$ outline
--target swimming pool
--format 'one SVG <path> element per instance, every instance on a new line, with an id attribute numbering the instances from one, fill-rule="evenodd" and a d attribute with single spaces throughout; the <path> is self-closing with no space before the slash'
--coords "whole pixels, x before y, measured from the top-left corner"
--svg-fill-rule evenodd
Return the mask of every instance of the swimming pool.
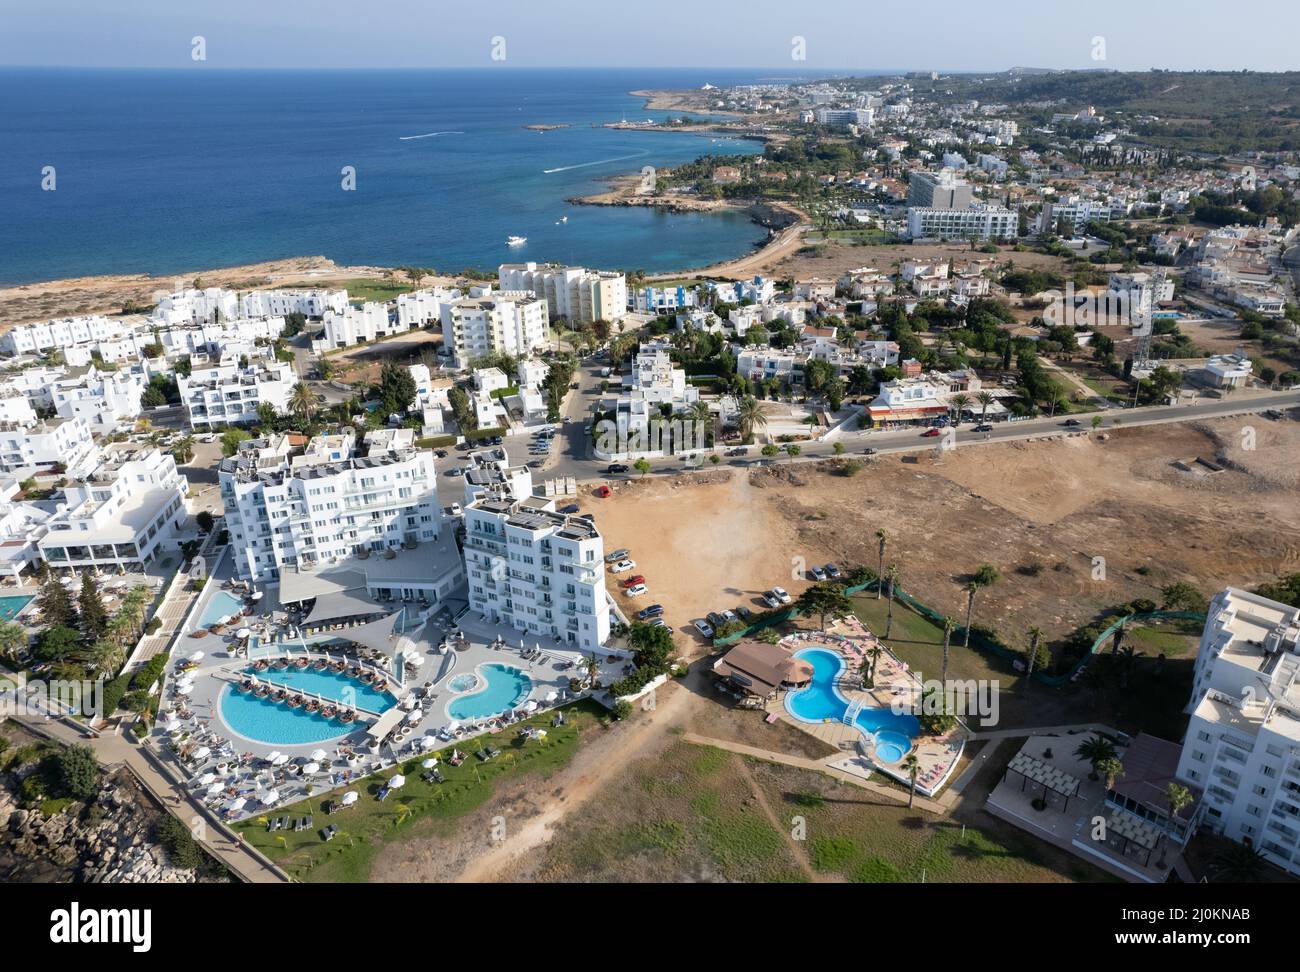
<path id="1" fill-rule="evenodd" d="M 241 598 L 224 591 L 217 591 L 211 599 L 202 614 L 198 626 L 202 628 L 207 628 L 222 621 L 230 616 L 243 611 L 243 602 Z"/>
<path id="2" fill-rule="evenodd" d="M 813 677 L 808 687 L 790 692 L 785 699 L 786 708 L 796 719 L 811 723 L 821 723 L 829 720 L 842 722 L 851 705 L 834 684 L 846 666 L 844 659 L 837 653 L 828 649 L 813 647 L 796 652 L 795 657 L 808 661 L 813 667 Z M 874 746 L 875 755 L 881 762 L 892 763 L 902 759 L 911 748 L 920 728 L 918 720 L 910 714 L 895 713 L 886 707 L 863 705 L 856 714 L 852 723 Z"/>
<path id="3" fill-rule="evenodd" d="M 447 712 L 453 718 L 459 720 L 479 719 L 497 715 L 512 708 L 527 696 L 531 688 L 531 679 L 520 670 L 511 666 L 492 663 L 478 666 L 478 672 L 487 685 L 479 691 L 456 697 L 447 705 Z"/>
<path id="4" fill-rule="evenodd" d="M 12 621 L 34 599 L 34 595 L 6 595 L 0 597 L 0 621 Z"/>
<path id="5" fill-rule="evenodd" d="M 230 729 L 248 739 L 270 744 L 285 745 L 309 744 L 343 736 L 357 728 L 360 723 L 349 725 L 300 709 L 293 709 L 270 699 L 239 692 L 232 686 L 225 686 L 220 697 L 221 716 Z M 253 674 L 257 677 L 371 713 L 383 713 L 397 702 L 393 695 L 341 674 L 325 671 L 288 669 Z"/>
<path id="6" fill-rule="evenodd" d="M 456 693 L 464 693 L 469 692 L 476 688 L 479 683 L 479 677 L 473 673 L 463 673 L 453 677 L 448 683 L 448 689 Z"/>

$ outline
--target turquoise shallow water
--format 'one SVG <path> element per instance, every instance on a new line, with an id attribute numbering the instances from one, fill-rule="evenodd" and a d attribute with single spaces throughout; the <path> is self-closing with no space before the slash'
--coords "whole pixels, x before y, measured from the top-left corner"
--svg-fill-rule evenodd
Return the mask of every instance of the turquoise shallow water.
<path id="1" fill-rule="evenodd" d="M 35 598 L 31 595 L 6 595 L 0 597 L 0 621 L 9 621 L 13 619 Z"/>
<path id="2" fill-rule="evenodd" d="M 281 703 L 239 692 L 232 686 L 226 686 L 220 696 L 221 715 L 229 727 L 243 737 L 270 744 L 294 745 L 318 742 L 342 736 L 356 729 L 360 723 L 346 725 L 300 709 L 292 709 Z M 287 669 L 253 674 L 269 681 L 374 713 L 383 713 L 397 701 L 392 695 L 340 674 L 310 670 Z"/>
<path id="3" fill-rule="evenodd" d="M 837 653 L 824 648 L 807 648 L 795 653 L 795 657 L 811 662 L 815 673 L 808 687 L 790 692 L 786 697 L 786 709 L 802 721 L 819 723 L 829 719 L 841 722 L 850 705 L 834 684 L 846 664 Z M 920 730 L 919 722 L 913 715 L 893 712 L 887 707 L 864 706 L 854 718 L 854 726 L 876 744 L 876 754 L 883 762 L 895 762 L 907 753 Z"/>
<path id="4" fill-rule="evenodd" d="M 669 214 L 645 208 L 573 206 L 566 199 L 602 190 L 608 177 L 680 164 L 700 156 L 757 152 L 758 142 L 667 132 L 604 129 L 601 123 L 666 118 L 628 91 L 754 81 L 753 72 L 642 69 L 540 70 L 316 71 L 69 70 L 0 68 L 0 128 L 6 139 L 0 158 L 0 284 L 11 284 L 88 274 L 142 272 L 163 274 L 319 253 L 342 263 L 493 269 L 502 261 L 552 260 L 603 268 L 670 270 L 742 255 L 766 234 L 743 214 Z M 55 163 L 58 191 L 38 192 L 41 168 Z M 343 166 L 355 169 L 356 191 L 341 189 Z M 568 126 L 542 133 L 525 128 L 532 123 Z M 504 245 L 511 234 L 528 237 L 522 248 Z"/>
<path id="5" fill-rule="evenodd" d="M 519 669 L 509 666 L 497 664 L 486 664 L 479 667 L 478 671 L 486 681 L 486 686 L 481 690 L 455 698 L 447 706 L 448 713 L 453 719 L 462 720 L 479 719 L 494 716 L 512 708 L 526 697 L 531 688 L 531 680 Z"/>
<path id="6" fill-rule="evenodd" d="M 218 591 L 213 596 L 201 615 L 198 626 L 204 628 L 209 627 L 243 609 L 243 602 L 241 598 L 224 591 Z"/>

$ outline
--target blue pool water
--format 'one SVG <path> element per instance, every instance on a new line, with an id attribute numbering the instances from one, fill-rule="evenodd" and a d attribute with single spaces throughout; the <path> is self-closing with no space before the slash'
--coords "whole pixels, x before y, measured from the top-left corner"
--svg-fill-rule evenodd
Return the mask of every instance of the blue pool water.
<path id="1" fill-rule="evenodd" d="M 819 723 L 828 719 L 841 722 L 850 704 L 834 684 L 845 667 L 845 661 L 836 653 L 824 648 L 808 648 L 796 653 L 795 657 L 811 662 L 813 669 L 813 678 L 807 687 L 788 693 L 785 702 L 787 711 L 804 722 Z M 918 719 L 909 714 L 896 714 L 886 707 L 865 706 L 856 714 L 854 726 L 874 743 L 876 755 L 884 762 L 895 762 L 909 751 L 920 730 Z"/>
<path id="2" fill-rule="evenodd" d="M 35 597 L 31 595 L 7 595 L 0 597 L 0 621 L 12 621 Z"/>
<path id="3" fill-rule="evenodd" d="M 452 718 L 460 720 L 478 719 L 497 715 L 515 706 L 527 695 L 531 687 L 531 680 L 520 669 L 500 664 L 486 664 L 479 667 L 479 672 L 487 684 L 481 691 L 457 697 L 448 704 L 447 711 Z"/>
<path id="4" fill-rule="evenodd" d="M 233 686 L 227 686 L 220 696 L 221 717 L 233 731 L 246 738 L 270 744 L 297 745 L 323 741 L 345 735 L 358 727 L 360 722 L 348 726 L 317 714 L 289 708 L 283 704 L 237 692 Z M 254 674 L 277 684 L 287 686 L 374 713 L 382 713 L 396 703 L 394 696 L 340 674 L 307 670 L 288 669 Z"/>
<path id="5" fill-rule="evenodd" d="M 459 693 L 466 692 L 476 687 L 478 683 L 478 677 L 472 673 L 465 673 L 454 676 L 448 683 L 448 687 L 451 691 Z"/>
<path id="6" fill-rule="evenodd" d="M 231 615 L 243 610 L 243 599 L 224 591 L 217 591 L 206 607 L 199 621 L 199 627 L 206 628 L 223 620 Z"/>

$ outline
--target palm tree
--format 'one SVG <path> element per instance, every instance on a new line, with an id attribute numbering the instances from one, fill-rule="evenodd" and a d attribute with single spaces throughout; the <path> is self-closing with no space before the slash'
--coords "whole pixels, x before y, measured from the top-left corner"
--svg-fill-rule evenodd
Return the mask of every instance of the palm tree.
<path id="1" fill-rule="evenodd" d="M 875 534 L 878 544 L 877 598 L 879 600 L 882 596 L 882 588 L 884 580 L 884 555 L 888 537 L 886 532 L 883 528 L 877 530 Z"/>
<path id="2" fill-rule="evenodd" d="M 1122 762 L 1116 757 L 1112 757 L 1108 759 L 1100 761 L 1097 766 L 1097 771 L 1105 777 L 1107 790 L 1113 789 L 1117 780 L 1124 775 L 1124 767 Z"/>
<path id="3" fill-rule="evenodd" d="M 1259 850 L 1234 841 L 1226 844 L 1214 857 L 1209 868 L 1215 882 L 1232 883 L 1255 883 L 1265 868 L 1265 860 Z"/>
<path id="4" fill-rule="evenodd" d="M 13 622 L 0 623 L 0 658 L 4 658 L 12 662 L 17 662 L 20 652 L 28 645 L 28 638 L 25 628 L 20 624 Z"/>
<path id="5" fill-rule="evenodd" d="M 869 662 L 869 668 L 867 676 L 867 687 L 874 688 L 874 681 L 875 673 L 880 658 L 883 653 L 883 649 L 879 642 L 874 642 L 865 650 L 864 665 Z"/>
<path id="6" fill-rule="evenodd" d="M 950 407 L 954 414 L 954 427 L 959 427 L 962 417 L 962 413 L 965 408 L 970 402 L 969 397 L 964 394 L 957 394 L 952 397 L 949 402 Z"/>
<path id="7" fill-rule="evenodd" d="M 742 439 L 749 440 L 756 429 L 767 427 L 767 418 L 757 399 L 752 396 L 747 396 L 740 401 L 737 410 L 737 418 Z"/>
<path id="8" fill-rule="evenodd" d="M 958 623 L 953 617 L 945 617 L 943 621 L 944 633 L 941 682 L 945 687 L 947 684 L 947 676 L 948 670 L 951 635 Z"/>
<path id="9" fill-rule="evenodd" d="M 1170 826 L 1167 832 L 1172 838 L 1173 835 L 1172 826 L 1177 819 L 1179 813 L 1193 801 L 1192 795 L 1186 787 L 1175 781 L 1170 781 L 1167 785 L 1164 793 L 1169 814 Z M 1161 854 L 1160 866 L 1164 866 L 1164 853 Z"/>
<path id="10" fill-rule="evenodd" d="M 913 806 L 916 789 L 916 781 L 920 768 L 920 762 L 916 755 L 915 748 L 905 758 L 902 763 L 902 767 L 908 774 L 910 786 L 909 793 L 909 801 L 908 806 L 910 810 Z"/>
<path id="11" fill-rule="evenodd" d="M 289 406 L 291 412 L 304 422 L 310 422 L 321 402 L 321 397 L 302 380 L 295 384 L 290 397 Z"/>
<path id="12" fill-rule="evenodd" d="M 899 571 L 897 564 L 891 564 L 888 570 L 888 583 L 887 622 L 884 636 L 887 640 L 892 632 L 893 609 L 896 582 Z"/>
<path id="13" fill-rule="evenodd" d="M 1034 671 L 1040 641 L 1042 637 L 1041 629 L 1036 626 L 1029 630 L 1030 639 L 1027 663 L 1027 668 L 1024 685 L 1027 690 Z"/>
<path id="14" fill-rule="evenodd" d="M 976 399 L 981 406 L 980 423 L 985 425 L 987 410 L 997 399 L 987 390 L 982 390 L 976 395 Z"/>
<path id="15" fill-rule="evenodd" d="M 1101 762 L 1116 757 L 1115 747 L 1110 741 L 1099 735 L 1094 734 L 1079 744 L 1075 751 L 1074 755 L 1079 758 L 1088 760 L 1092 768 L 1091 778 L 1095 780 L 1098 776 L 1098 766 Z"/>
<path id="16" fill-rule="evenodd" d="M 976 592 L 982 587 L 987 587 L 999 582 L 1001 575 L 997 568 L 990 564 L 981 564 L 976 570 L 967 588 L 968 597 L 964 640 L 962 646 L 968 648 L 973 620 L 973 611 Z"/>

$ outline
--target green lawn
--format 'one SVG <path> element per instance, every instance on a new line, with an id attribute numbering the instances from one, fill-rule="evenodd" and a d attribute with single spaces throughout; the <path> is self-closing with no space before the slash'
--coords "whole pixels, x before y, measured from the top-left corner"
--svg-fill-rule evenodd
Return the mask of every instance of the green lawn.
<path id="1" fill-rule="evenodd" d="M 1198 622 L 1173 620 L 1130 629 L 1125 636 L 1132 641 L 1134 650 L 1153 655 L 1163 654 L 1168 658 L 1173 658 L 1193 656 L 1197 650 L 1202 630 L 1202 626 Z"/>
<path id="2" fill-rule="evenodd" d="M 354 806 L 327 816 L 322 809 L 323 801 L 336 799 L 343 789 L 247 820 L 235 828 L 249 844 L 259 849 L 298 880 L 316 882 L 363 882 L 368 880 L 374 857 L 387 842 L 428 834 L 454 831 L 455 821 L 486 803 L 492 797 L 498 780 L 538 773 L 546 777 L 573 758 L 584 735 L 609 717 L 601 705 L 585 700 L 565 708 L 566 725 L 556 728 L 550 727 L 551 712 L 540 714 L 520 724 L 543 727 L 548 733 L 546 740 L 525 742 L 514 727 L 484 738 L 481 744 L 496 746 L 503 753 L 485 764 L 472 755 L 481 746 L 478 740 L 459 746 L 470 757 L 458 768 L 446 764 L 451 748 L 436 752 L 445 783 L 429 785 L 421 779 L 423 755 L 346 788 L 359 790 L 361 798 Z M 267 820 L 278 816 L 299 817 L 314 815 L 314 828 L 300 833 L 267 832 Z M 375 796 L 386 780 L 400 772 L 406 777 L 406 784 L 380 803 Z M 322 843 L 318 831 L 331 823 L 340 831 L 330 843 Z"/>
<path id="3" fill-rule="evenodd" d="M 918 811 L 816 772 L 749 759 L 712 748 L 677 742 L 664 754 L 636 762 L 580 818 L 568 820 L 549 846 L 537 878 L 551 881 L 638 882 L 699 880 L 801 882 L 812 878 L 861 882 L 1040 882 L 1105 879 L 1086 865 L 1009 827 L 970 825 Z"/>
<path id="4" fill-rule="evenodd" d="M 361 278 L 344 281 L 330 286 L 334 289 L 347 289 L 350 301 L 390 301 L 400 294 L 412 292 L 414 288 L 407 278 L 401 277 L 396 279 L 374 278 Z"/>

